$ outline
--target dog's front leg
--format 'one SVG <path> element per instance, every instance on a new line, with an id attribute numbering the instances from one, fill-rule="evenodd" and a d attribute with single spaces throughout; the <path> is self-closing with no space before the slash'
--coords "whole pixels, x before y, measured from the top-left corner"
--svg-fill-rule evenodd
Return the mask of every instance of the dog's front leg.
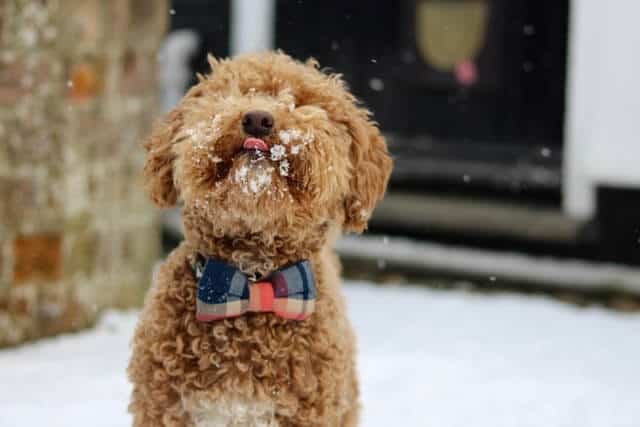
<path id="1" fill-rule="evenodd" d="M 175 249 L 160 268 L 156 278 L 156 282 L 150 292 L 140 317 L 132 342 L 132 355 L 128 369 L 128 375 L 133 387 L 129 411 L 133 416 L 133 427 L 191 427 L 193 424 L 184 408 L 183 401 L 180 391 L 185 369 L 184 361 L 180 356 L 179 343 L 183 341 L 186 334 L 180 327 L 185 321 L 177 313 L 187 313 L 183 306 L 194 305 L 192 290 L 195 286 L 191 275 L 187 273 L 187 265 L 183 246 Z"/>
<path id="2" fill-rule="evenodd" d="M 150 349 L 138 344 L 134 339 L 133 356 L 129 369 L 129 376 L 133 384 L 133 390 L 129 407 L 129 411 L 133 416 L 133 427 L 189 427 L 193 425 L 185 412 L 179 395 L 176 390 L 172 388 L 163 366 L 153 360 Z"/>

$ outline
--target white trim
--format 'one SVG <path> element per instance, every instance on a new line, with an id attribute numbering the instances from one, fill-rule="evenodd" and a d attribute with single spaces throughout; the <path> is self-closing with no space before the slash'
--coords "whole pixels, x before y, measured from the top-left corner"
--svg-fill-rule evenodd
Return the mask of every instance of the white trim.
<path id="1" fill-rule="evenodd" d="M 620 0 L 613 5 L 606 2 L 572 0 L 570 21 L 565 148 L 564 206 L 566 214 L 582 218 L 592 217 L 595 212 L 595 190 L 598 185 L 612 185 L 629 188 L 640 188 L 640 168 L 637 164 L 640 157 L 640 79 L 640 57 L 637 53 L 640 42 L 640 28 L 637 24 L 637 17 L 640 12 L 640 3 L 636 0 Z"/>
<path id="2" fill-rule="evenodd" d="M 595 210 L 595 198 L 593 185 L 588 178 L 586 167 L 587 150 L 583 143 L 589 140 L 589 129 L 585 124 L 590 122 L 595 113 L 593 105 L 589 103 L 589 96 L 591 91 L 589 75 L 580 71 L 588 68 L 597 69 L 597 55 L 592 55 L 590 49 L 597 50 L 600 43 L 597 31 L 589 31 L 590 24 L 588 10 L 580 6 L 580 2 L 572 0 L 570 7 L 568 43 L 567 80 L 565 126 L 564 161 L 563 170 L 564 174 L 563 191 L 565 212 L 571 216 L 583 219 L 591 217 Z"/>
<path id="3" fill-rule="evenodd" d="M 232 55 L 270 50 L 274 48 L 275 30 L 275 0 L 232 0 L 231 7 L 231 21 L 230 50 Z"/>

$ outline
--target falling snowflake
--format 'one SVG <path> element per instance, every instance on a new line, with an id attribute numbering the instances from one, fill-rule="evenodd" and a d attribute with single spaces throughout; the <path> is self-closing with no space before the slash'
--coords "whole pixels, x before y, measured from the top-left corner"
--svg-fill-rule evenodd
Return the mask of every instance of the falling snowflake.
<path id="1" fill-rule="evenodd" d="M 374 77 L 369 80 L 369 86 L 372 90 L 377 91 L 382 91 L 384 88 L 384 82 L 381 78 Z"/>

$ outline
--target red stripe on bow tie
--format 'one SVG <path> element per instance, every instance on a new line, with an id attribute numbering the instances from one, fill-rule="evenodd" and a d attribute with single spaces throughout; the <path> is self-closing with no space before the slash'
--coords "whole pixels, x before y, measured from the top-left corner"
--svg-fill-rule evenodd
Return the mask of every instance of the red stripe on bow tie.
<path id="1" fill-rule="evenodd" d="M 274 295 L 273 284 L 269 282 L 257 282 L 249 285 L 249 310 L 256 312 L 269 312 L 273 311 L 274 299 Z"/>

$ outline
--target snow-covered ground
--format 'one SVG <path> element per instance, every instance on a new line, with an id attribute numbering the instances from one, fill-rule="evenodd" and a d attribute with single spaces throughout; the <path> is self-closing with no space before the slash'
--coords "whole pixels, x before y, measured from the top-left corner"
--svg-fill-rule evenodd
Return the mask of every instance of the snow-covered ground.
<path id="1" fill-rule="evenodd" d="M 640 420 L 640 316 L 616 313 L 597 308 L 579 309 L 541 297 L 472 294 L 461 291 L 440 291 L 404 286 L 380 287 L 365 283 L 349 283 L 346 288 L 350 311 L 359 339 L 359 362 L 364 409 L 362 427 L 411 426 L 562 427 L 638 427 Z M 112 312 L 105 315 L 95 330 L 0 352 L 0 427 L 125 427 L 131 422 L 125 411 L 129 389 L 124 373 L 128 355 L 128 342 L 137 314 Z"/>

